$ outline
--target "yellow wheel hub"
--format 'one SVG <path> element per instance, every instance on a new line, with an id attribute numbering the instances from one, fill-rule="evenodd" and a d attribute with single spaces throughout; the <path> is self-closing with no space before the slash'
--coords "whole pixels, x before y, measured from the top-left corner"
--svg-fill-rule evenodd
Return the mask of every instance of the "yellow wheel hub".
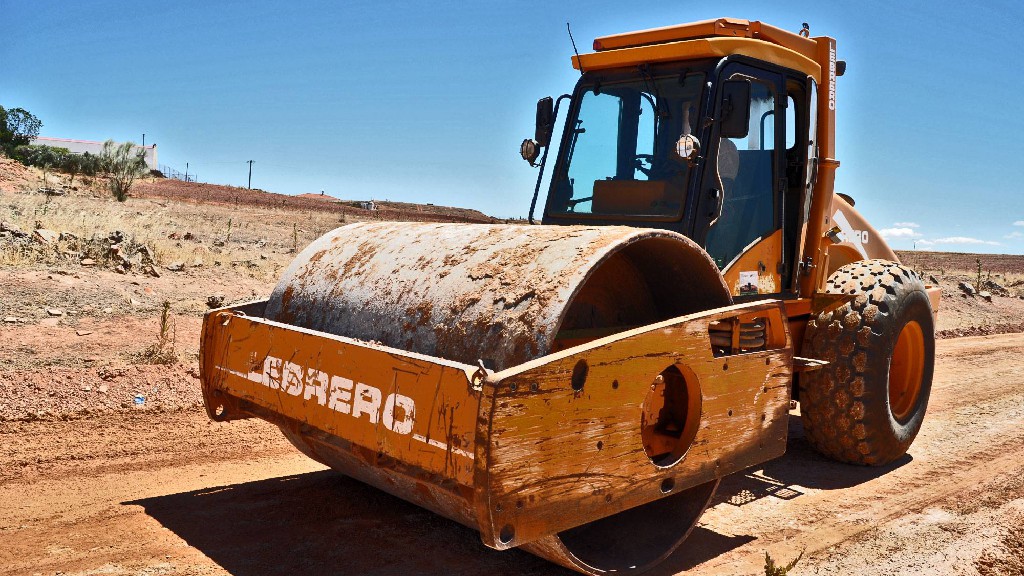
<path id="1" fill-rule="evenodd" d="M 903 422 L 910 416 L 916 404 L 921 387 L 925 356 L 925 341 L 922 327 L 915 321 L 911 321 L 904 326 L 898 337 L 890 364 L 888 393 L 891 413 L 896 420 Z"/>

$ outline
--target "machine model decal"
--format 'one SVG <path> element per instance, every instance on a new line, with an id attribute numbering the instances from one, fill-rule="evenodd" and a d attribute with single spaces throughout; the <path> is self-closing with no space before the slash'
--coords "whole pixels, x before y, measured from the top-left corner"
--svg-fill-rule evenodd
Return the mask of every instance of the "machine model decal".
<path id="1" fill-rule="evenodd" d="M 218 369 L 266 387 L 308 400 L 315 399 L 317 404 L 340 413 L 367 420 L 371 424 L 381 424 L 388 430 L 401 435 L 411 435 L 413 440 L 474 460 L 473 453 L 443 441 L 412 432 L 415 422 L 416 405 L 412 398 L 396 393 L 384 396 L 379 388 L 340 376 L 328 374 L 318 369 L 301 366 L 295 363 L 268 355 L 263 361 L 260 371 L 240 372 L 220 365 Z M 253 365 L 260 366 L 257 361 Z"/>
<path id="2" fill-rule="evenodd" d="M 834 43 L 829 52 L 829 84 L 828 105 L 829 111 L 834 111 L 836 107 L 836 53 Z"/>
<path id="3" fill-rule="evenodd" d="M 394 392 L 383 399 L 381 389 L 340 376 L 330 375 L 320 370 L 303 366 L 268 355 L 264 360 L 260 370 L 244 373 L 224 367 L 220 369 L 266 387 L 308 400 L 315 398 L 318 404 L 340 413 L 350 415 L 354 418 L 365 418 L 372 424 L 382 423 L 389 431 L 404 435 L 412 433 L 415 415 L 415 404 L 412 398 Z"/>
<path id="4" fill-rule="evenodd" d="M 833 219 L 846 237 L 846 242 L 853 246 L 864 259 L 869 257 L 863 245 L 869 243 L 869 233 L 865 230 L 855 230 L 841 210 L 837 210 L 834 215 Z"/>
<path id="5" fill-rule="evenodd" d="M 739 274 L 739 286 L 738 291 L 739 295 L 759 294 L 759 273 L 756 271 L 741 271 Z"/>

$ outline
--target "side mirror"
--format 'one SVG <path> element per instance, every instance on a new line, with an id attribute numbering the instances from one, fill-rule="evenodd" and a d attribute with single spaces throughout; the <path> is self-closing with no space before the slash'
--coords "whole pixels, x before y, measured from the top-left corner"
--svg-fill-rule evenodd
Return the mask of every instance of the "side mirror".
<path id="1" fill-rule="evenodd" d="M 537 102 L 536 115 L 535 141 L 539 147 L 547 147 L 550 143 L 554 126 L 554 100 L 550 97 L 544 97 Z"/>
<path id="2" fill-rule="evenodd" d="M 724 138 L 741 138 L 746 137 L 749 131 L 749 122 L 751 91 L 751 85 L 749 80 L 726 80 L 722 86 L 721 120 L 720 135 Z"/>

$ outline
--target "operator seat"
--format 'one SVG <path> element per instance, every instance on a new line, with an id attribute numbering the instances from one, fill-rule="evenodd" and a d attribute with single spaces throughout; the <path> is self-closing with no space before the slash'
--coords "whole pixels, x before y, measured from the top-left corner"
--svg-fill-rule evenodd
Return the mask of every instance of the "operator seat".
<path id="1" fill-rule="evenodd" d="M 718 167 L 722 182 L 722 214 L 709 232 L 706 241 L 706 249 L 723 269 L 752 242 L 773 231 L 775 222 L 772 172 L 773 150 L 738 150 L 734 143 L 723 138 L 719 144 Z"/>
<path id="2" fill-rule="evenodd" d="M 723 190 L 723 194 L 726 198 L 732 191 L 735 180 L 739 170 L 739 154 L 737 146 L 731 140 L 723 138 L 719 141 L 718 156 L 718 171 L 722 180 Z"/>
<path id="3" fill-rule="evenodd" d="M 735 183 L 740 170 L 740 156 L 736 144 L 729 139 L 721 138 L 718 146 L 717 167 L 722 189 L 721 212 L 719 218 L 712 226 L 707 236 L 705 248 L 720 267 L 725 267 L 742 246 L 736 246 L 740 239 L 741 215 L 737 214 L 737 210 L 740 206 L 735 197 L 736 191 Z"/>

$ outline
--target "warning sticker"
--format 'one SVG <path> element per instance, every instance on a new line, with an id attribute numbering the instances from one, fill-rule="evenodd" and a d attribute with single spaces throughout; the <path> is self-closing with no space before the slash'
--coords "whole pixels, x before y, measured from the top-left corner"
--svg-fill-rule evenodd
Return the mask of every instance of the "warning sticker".
<path id="1" fill-rule="evenodd" d="M 758 271 L 741 271 L 739 274 L 739 295 L 759 294 L 759 275 Z"/>

